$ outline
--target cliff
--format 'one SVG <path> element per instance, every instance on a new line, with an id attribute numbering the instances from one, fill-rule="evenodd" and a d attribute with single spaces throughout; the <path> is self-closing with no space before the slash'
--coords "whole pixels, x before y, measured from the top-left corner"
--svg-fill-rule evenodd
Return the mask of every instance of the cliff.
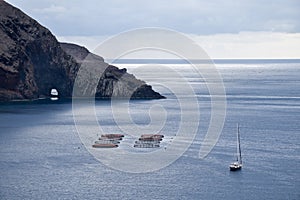
<path id="1" fill-rule="evenodd" d="M 74 83 L 78 72 L 81 66 L 93 65 L 90 75 L 96 70 L 99 75 L 99 79 L 95 97 L 106 98 L 116 97 L 121 98 L 125 97 L 138 98 L 154 99 L 165 98 L 158 93 L 152 90 L 151 86 L 140 80 L 138 80 L 132 75 L 127 73 L 125 69 L 119 69 L 104 62 L 102 57 L 92 54 L 86 48 L 73 44 L 59 43 L 55 37 L 48 29 L 42 26 L 36 21 L 25 14 L 20 10 L 3 1 L 0 1 L 0 101 L 33 99 L 49 97 L 51 88 L 56 88 L 59 92 L 59 97 L 71 97 Z M 89 87 L 90 81 L 88 75 L 82 81 L 81 87 Z M 91 95 L 91 90 L 87 90 L 87 94 L 77 94 L 80 96 Z"/>

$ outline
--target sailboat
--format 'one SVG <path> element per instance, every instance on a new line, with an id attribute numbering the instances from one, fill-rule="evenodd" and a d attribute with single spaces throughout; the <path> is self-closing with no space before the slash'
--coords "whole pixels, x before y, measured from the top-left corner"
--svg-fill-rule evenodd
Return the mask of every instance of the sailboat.
<path id="1" fill-rule="evenodd" d="M 237 158 L 236 162 L 234 162 L 229 165 L 230 171 L 234 171 L 241 170 L 242 166 L 242 158 L 241 153 L 240 138 L 239 126 L 237 123 Z"/>

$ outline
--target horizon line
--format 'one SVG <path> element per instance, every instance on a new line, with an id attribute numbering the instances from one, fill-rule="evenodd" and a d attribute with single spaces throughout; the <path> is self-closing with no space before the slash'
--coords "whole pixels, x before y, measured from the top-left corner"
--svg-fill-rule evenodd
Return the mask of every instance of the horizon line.
<path id="1" fill-rule="evenodd" d="M 165 58 L 121 58 L 119 59 L 104 59 L 105 61 L 109 63 L 124 64 L 186 64 L 190 63 L 190 61 L 197 63 L 203 63 L 203 64 L 212 62 L 215 63 L 241 63 L 239 62 L 248 63 L 257 63 L 261 62 L 266 63 L 289 63 L 293 62 L 300 63 L 300 58 L 223 58 L 201 59 L 195 59 Z"/>

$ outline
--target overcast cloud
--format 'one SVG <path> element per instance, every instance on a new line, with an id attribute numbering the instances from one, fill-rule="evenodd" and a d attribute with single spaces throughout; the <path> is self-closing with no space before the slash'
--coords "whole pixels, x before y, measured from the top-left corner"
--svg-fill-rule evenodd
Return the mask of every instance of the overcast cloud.
<path id="1" fill-rule="evenodd" d="M 92 50 L 91 47 L 109 36 L 114 35 L 126 30 L 145 27 L 156 27 L 169 28 L 189 35 L 207 48 L 206 50 L 214 57 L 278 57 L 293 58 L 300 57 L 300 0 L 294 0 L 183 0 L 154 0 L 150 1 L 138 0 L 42 0 L 6 0 L 10 3 L 16 6 L 48 28 L 61 40 L 78 43 L 87 46 Z M 232 47 L 242 47 L 243 51 Z M 257 54 L 257 46 L 260 50 Z M 279 48 L 274 51 L 274 47 Z M 260 52 L 263 48 L 264 52 Z"/>
<path id="2" fill-rule="evenodd" d="M 292 32 L 300 32 L 300 0 L 245 0 L 184 0 L 154 0 L 150 1 L 134 0 L 86 0 L 88 1 L 76 0 L 9 0 L 7 1 L 19 7 L 27 13 L 52 30 L 57 35 L 108 35 L 117 33 L 126 30 L 139 27 L 161 27 L 170 28 L 184 33 L 199 34 L 237 33 L 243 31 L 255 31 Z"/>

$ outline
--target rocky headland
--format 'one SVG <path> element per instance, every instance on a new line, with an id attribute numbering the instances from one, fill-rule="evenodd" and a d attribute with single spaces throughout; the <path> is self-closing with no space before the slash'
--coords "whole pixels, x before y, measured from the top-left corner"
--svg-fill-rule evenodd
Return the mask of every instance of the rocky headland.
<path id="1" fill-rule="evenodd" d="M 20 10 L 12 6 L 4 1 L 0 0 L 0 101 L 25 100 L 31 100 L 41 98 L 46 98 L 50 96 L 50 90 L 53 88 L 57 89 L 61 98 L 70 98 L 75 95 L 81 97 L 94 95 L 98 98 L 113 98 L 150 99 L 159 99 L 164 97 L 153 90 L 151 86 L 146 84 L 144 81 L 136 79 L 132 74 L 127 73 L 127 69 L 120 69 L 114 66 L 105 63 L 103 58 L 97 55 L 91 53 L 84 47 L 79 46 L 75 44 L 63 43 L 58 42 L 54 35 L 46 28 L 30 17 L 25 14 Z M 86 73 L 82 76 L 78 78 L 77 76 L 82 67 L 86 67 Z M 75 83 L 80 89 L 73 93 L 73 87 Z"/>

